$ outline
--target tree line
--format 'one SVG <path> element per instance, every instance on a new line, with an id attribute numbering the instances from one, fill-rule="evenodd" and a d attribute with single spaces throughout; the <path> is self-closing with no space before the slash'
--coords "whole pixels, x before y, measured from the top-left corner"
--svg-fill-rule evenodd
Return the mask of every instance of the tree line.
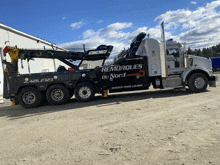
<path id="1" fill-rule="evenodd" d="M 187 54 L 192 55 L 194 55 L 208 58 L 211 57 L 216 57 L 220 56 L 220 42 L 218 45 L 210 47 L 211 48 L 203 48 L 202 50 L 200 49 L 191 50 L 190 46 L 189 48 L 188 46 Z"/>

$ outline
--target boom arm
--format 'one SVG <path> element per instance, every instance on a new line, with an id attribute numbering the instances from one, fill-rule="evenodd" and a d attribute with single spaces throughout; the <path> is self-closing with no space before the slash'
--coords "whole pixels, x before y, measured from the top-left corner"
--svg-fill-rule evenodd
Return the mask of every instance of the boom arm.
<path id="1" fill-rule="evenodd" d="M 37 58 L 44 58 L 57 59 L 63 62 L 71 67 L 75 69 L 77 69 L 77 66 L 74 65 L 67 60 L 67 59 L 71 59 L 72 61 L 81 60 L 88 60 L 92 61 L 97 60 L 106 60 L 109 56 L 113 48 L 113 46 L 109 45 L 111 46 L 100 45 L 100 46 L 93 50 L 89 50 L 85 52 L 75 52 L 65 51 L 45 50 L 22 49 L 19 50 L 17 47 L 5 47 L 3 52 L 5 57 L 8 52 L 11 59 L 11 63 L 13 63 L 15 60 L 17 63 L 18 59 L 24 60 L 26 59 L 29 61 L 30 59 Z M 6 61 L 3 62 L 6 63 Z"/>
<path id="2" fill-rule="evenodd" d="M 118 58 L 125 57 L 125 56 L 130 58 L 135 56 L 136 53 L 142 41 L 146 35 L 146 33 L 142 32 L 140 33 L 133 39 L 131 45 L 130 43 L 130 48 L 126 50 L 123 50 L 119 55 L 118 53 Z"/>

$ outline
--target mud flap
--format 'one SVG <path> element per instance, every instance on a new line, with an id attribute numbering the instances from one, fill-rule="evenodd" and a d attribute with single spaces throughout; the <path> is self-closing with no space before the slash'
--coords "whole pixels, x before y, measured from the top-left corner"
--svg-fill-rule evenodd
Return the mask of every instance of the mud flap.
<path id="1" fill-rule="evenodd" d="M 4 72 L 4 77 L 3 90 L 3 98 L 9 99 L 9 85 L 7 80 L 8 76 L 7 72 Z"/>
<path id="2" fill-rule="evenodd" d="M 210 87 L 216 87 L 216 81 L 218 81 L 218 77 L 216 76 L 212 76 L 211 78 L 210 76 L 209 82 L 210 83 L 208 83 Z"/>
<path id="3" fill-rule="evenodd" d="M 209 83 L 209 87 L 216 87 L 216 81 L 209 81 L 208 85 Z"/>

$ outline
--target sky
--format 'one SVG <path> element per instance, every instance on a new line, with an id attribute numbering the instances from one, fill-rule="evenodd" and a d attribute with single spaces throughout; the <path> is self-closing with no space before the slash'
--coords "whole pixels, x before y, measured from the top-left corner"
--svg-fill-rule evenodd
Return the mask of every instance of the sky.
<path id="1" fill-rule="evenodd" d="M 114 46 L 114 50 L 113 55 L 118 53 L 125 48 L 128 48 L 131 41 L 138 33 L 143 32 L 150 34 L 150 38 L 155 38 L 160 40 L 161 35 L 160 24 L 163 20 L 165 24 L 165 38 L 168 39 L 172 38 L 176 41 L 187 44 L 187 47 L 194 49 L 210 47 L 220 43 L 220 0 L 197 0 L 193 1 L 189 0 L 155 0 L 151 1 L 145 0 L 113 0 L 109 1 L 97 0 L 64 0 L 60 1 L 44 0 L 8 0 L 1 2 L 0 18 L 0 22 L 6 25 L 31 35 L 41 38 L 68 49 L 78 50 L 74 48 L 82 48 L 84 43 L 87 49 L 95 48 L 101 44 Z"/>

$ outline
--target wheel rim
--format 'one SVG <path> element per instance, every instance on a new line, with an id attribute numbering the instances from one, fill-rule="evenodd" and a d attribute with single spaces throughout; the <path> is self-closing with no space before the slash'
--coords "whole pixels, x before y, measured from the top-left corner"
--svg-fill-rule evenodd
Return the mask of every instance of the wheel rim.
<path id="1" fill-rule="evenodd" d="M 64 98 L 64 94 L 62 90 L 60 89 L 54 89 L 53 91 L 52 89 L 51 96 L 52 100 L 56 101 L 60 101 Z"/>
<path id="2" fill-rule="evenodd" d="M 29 104 L 29 105 L 34 103 L 36 99 L 36 97 L 34 93 L 32 92 L 27 92 L 23 94 L 22 99 L 25 104 Z"/>
<path id="3" fill-rule="evenodd" d="M 205 80 L 201 77 L 197 77 L 195 80 L 195 87 L 198 89 L 202 89 L 203 88 L 205 84 Z"/>
<path id="4" fill-rule="evenodd" d="M 85 99 L 90 97 L 91 93 L 91 91 L 89 87 L 82 87 L 81 89 L 80 87 L 79 94 L 80 97 Z"/>

